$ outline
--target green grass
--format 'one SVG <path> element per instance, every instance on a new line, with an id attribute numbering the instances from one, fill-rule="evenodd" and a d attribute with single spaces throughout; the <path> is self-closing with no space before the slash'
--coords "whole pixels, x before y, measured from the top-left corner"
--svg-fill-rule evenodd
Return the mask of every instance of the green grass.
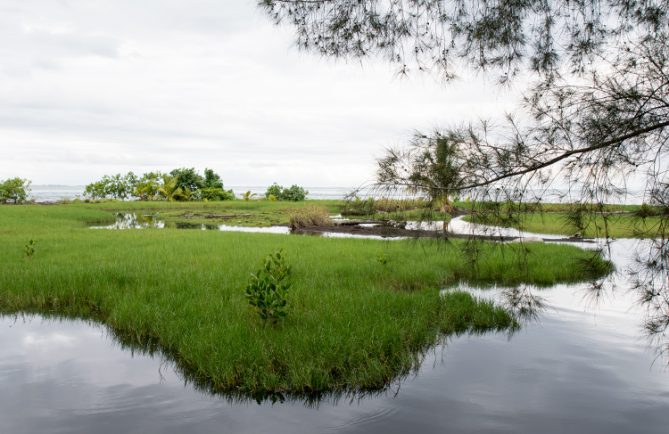
<path id="1" fill-rule="evenodd" d="M 526 231 L 530 232 L 571 236 L 578 233 L 585 237 L 605 237 L 606 233 L 610 238 L 650 238 L 658 236 L 660 232 L 660 225 L 661 217 L 649 217 L 642 219 L 628 213 L 614 214 L 607 215 L 606 218 L 595 214 L 588 214 L 584 216 L 585 230 L 581 231 L 570 221 L 568 213 L 556 212 L 536 212 L 532 213 L 518 213 L 519 224 L 512 225 Z M 485 219 L 467 216 L 465 220 L 483 223 L 493 223 Z"/>
<path id="2" fill-rule="evenodd" d="M 95 203 L 76 202 L 67 205 L 77 209 L 106 211 L 105 219 L 113 218 L 111 212 L 131 212 L 139 214 L 155 215 L 168 223 L 177 221 L 198 224 L 226 224 L 230 225 L 263 227 L 275 225 L 289 225 L 291 215 L 296 211 L 308 206 L 317 205 L 326 209 L 333 214 L 338 214 L 344 201 L 334 200 L 309 200 L 301 202 L 258 200 L 243 201 L 239 199 L 231 201 L 200 202 L 128 201 L 130 202 L 114 201 Z"/>
<path id="3" fill-rule="evenodd" d="M 87 229 L 89 224 L 113 221 L 111 210 L 160 210 L 160 215 L 245 209 L 249 212 L 279 212 L 287 203 L 239 202 L 232 204 L 146 204 L 142 203 L 0 206 L 0 255 L 3 259 L 0 277 L 0 313 L 28 312 L 91 319 L 107 324 L 124 343 L 143 348 L 158 348 L 175 361 L 186 377 L 213 391 L 254 394 L 277 392 L 354 391 L 380 388 L 416 367 L 422 353 L 444 334 L 507 329 L 515 324 L 507 312 L 487 302 L 478 301 L 463 292 L 440 295 L 439 288 L 463 281 L 478 285 L 530 283 L 540 285 L 586 280 L 611 270 L 607 264 L 587 252 L 570 246 L 482 244 L 479 259 L 474 267 L 463 256 L 460 242 L 446 244 L 429 241 L 381 241 L 172 229 L 113 231 Z M 289 314 L 278 326 L 265 326 L 250 309 L 243 293 L 251 273 L 257 271 L 266 255 L 282 247 L 293 270 L 293 285 L 289 294 Z M 23 247 L 32 239 L 36 241 L 34 257 L 27 257 Z M 517 253 L 528 247 L 523 261 Z"/>

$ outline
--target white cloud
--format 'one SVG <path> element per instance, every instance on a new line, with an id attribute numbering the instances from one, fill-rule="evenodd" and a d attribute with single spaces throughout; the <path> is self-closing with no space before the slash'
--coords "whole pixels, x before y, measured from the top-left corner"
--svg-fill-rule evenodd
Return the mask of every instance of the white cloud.
<path id="1" fill-rule="evenodd" d="M 373 176 L 375 159 L 388 147 L 404 143 L 415 129 L 427 130 L 484 116 L 495 116 L 515 106 L 517 91 L 500 89 L 477 78 L 444 86 L 426 75 L 397 79 L 391 66 L 381 63 L 339 63 L 295 50 L 290 29 L 274 27 L 251 0 L 201 0 L 197 1 L 153 0 L 138 2 L 126 0 L 26 0 L 22 1 L 0 0 L 0 152 L 0 178 L 15 176 L 28 177 L 36 183 L 83 184 L 110 172 L 167 170 L 176 166 L 215 167 L 228 185 L 261 185 L 274 181 L 312 185 L 358 185 Z"/>

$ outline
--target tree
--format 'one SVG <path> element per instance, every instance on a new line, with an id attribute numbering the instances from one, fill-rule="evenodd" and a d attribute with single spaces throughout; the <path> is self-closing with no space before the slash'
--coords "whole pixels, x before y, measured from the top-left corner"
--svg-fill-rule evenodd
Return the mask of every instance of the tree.
<path id="1" fill-rule="evenodd" d="M 461 137 L 454 132 L 444 135 L 436 131 L 433 137 L 417 134 L 408 150 L 397 149 L 389 149 L 386 156 L 378 161 L 377 178 L 380 184 L 390 187 L 397 186 L 404 188 L 412 192 L 426 194 L 429 198 L 432 206 L 439 205 L 443 211 L 450 211 L 450 196 L 459 190 L 462 182 L 461 174 L 459 165 L 462 158 L 460 147 Z"/>
<path id="2" fill-rule="evenodd" d="M 583 72 L 593 65 L 593 61 L 612 48 L 617 49 L 622 41 L 658 39 L 666 36 L 669 25 L 667 0 L 577 0 L 573 1 L 521 0 L 258 0 L 259 4 L 276 23 L 288 23 L 296 28 L 298 47 L 334 57 L 367 57 L 378 53 L 398 65 L 403 73 L 412 69 L 433 69 L 447 78 L 454 78 L 458 66 L 500 71 L 504 80 L 525 68 L 549 76 L 559 75 L 562 61 L 566 59 L 572 72 Z"/>
<path id="3" fill-rule="evenodd" d="M 193 192 L 202 188 L 205 186 L 205 181 L 203 177 L 197 173 L 197 171 L 193 168 L 181 168 L 179 169 L 175 169 L 170 172 L 170 175 L 175 178 L 176 185 L 184 191 Z"/>
<path id="4" fill-rule="evenodd" d="M 463 126 L 452 126 L 420 140 L 430 156 L 436 156 L 440 137 L 450 138 L 447 172 L 434 177 L 439 163 L 430 158 L 416 158 L 416 141 L 409 151 L 390 151 L 379 161 L 378 188 L 403 188 L 426 191 L 433 197 L 435 188 L 448 192 L 456 190 L 485 199 L 528 200 L 528 191 L 560 183 L 583 204 L 601 204 L 628 192 L 628 181 L 641 178 L 644 200 L 659 209 L 659 240 L 638 259 L 645 271 L 637 271 L 635 285 L 660 315 L 646 326 L 654 333 L 669 334 L 669 266 L 666 259 L 669 251 L 669 79 L 669 0 L 553 0 L 262 0 L 258 2 L 275 21 L 295 26 L 299 47 L 329 56 L 362 58 L 379 54 L 398 65 L 402 75 L 414 70 L 429 70 L 450 81 L 457 70 L 472 69 L 496 73 L 502 83 L 520 76 L 529 84 L 518 114 L 509 116 L 500 128 L 486 121 Z M 457 183 L 438 183 L 434 180 L 450 173 L 451 168 L 457 168 Z"/>
<path id="5" fill-rule="evenodd" d="M 110 176 L 106 175 L 100 180 L 87 185 L 84 192 L 84 196 L 94 199 L 117 199 L 124 200 L 133 196 L 138 180 L 137 176 L 131 171 L 124 175 L 118 174 Z"/>
<path id="6" fill-rule="evenodd" d="M 176 176 L 169 175 L 165 174 L 162 178 L 162 184 L 158 191 L 159 196 L 168 201 L 185 201 L 189 200 L 191 195 L 190 190 L 182 188 L 179 184 L 178 179 Z"/>
<path id="7" fill-rule="evenodd" d="M 208 188 L 212 188 L 223 189 L 224 187 L 223 183 L 220 176 L 211 169 L 205 168 L 204 173 L 204 187 Z"/>
<path id="8" fill-rule="evenodd" d="M 260 4 L 277 23 L 288 23 L 295 27 L 299 47 L 335 57 L 363 57 L 380 54 L 400 66 L 400 72 L 430 69 L 451 80 L 462 66 L 499 73 L 502 82 L 521 74 L 534 82 L 523 101 L 522 115 L 530 114 L 528 121 L 520 122 L 511 116 L 507 125 L 500 130 L 492 129 L 489 123 L 447 129 L 430 139 L 452 135 L 458 137 L 463 181 L 458 189 L 467 190 L 513 180 L 520 184 L 529 179 L 550 182 L 554 177 L 547 171 L 556 170 L 585 189 L 585 196 L 603 196 L 622 190 L 615 185 L 628 177 L 624 170 L 650 169 L 647 192 L 667 180 L 656 177 L 666 169 L 661 165 L 669 124 L 669 42 L 669 0 L 577 0 L 572 2 L 537 0 L 260 0 Z M 412 184 L 411 179 L 397 179 L 398 183 Z M 416 188 L 432 188 L 427 185 L 415 185 Z M 389 183 L 391 179 L 379 179 L 381 183 Z M 615 171 L 616 179 L 608 178 Z"/>
<path id="9" fill-rule="evenodd" d="M 30 192 L 30 181 L 26 179 L 17 178 L 4 179 L 4 181 L 0 182 L 0 203 L 6 203 L 11 202 L 15 204 L 25 202 Z"/>
<path id="10" fill-rule="evenodd" d="M 142 175 L 137 182 L 132 195 L 136 197 L 140 200 L 155 200 L 159 198 L 159 191 L 162 185 L 163 175 L 159 172 L 149 172 Z"/>

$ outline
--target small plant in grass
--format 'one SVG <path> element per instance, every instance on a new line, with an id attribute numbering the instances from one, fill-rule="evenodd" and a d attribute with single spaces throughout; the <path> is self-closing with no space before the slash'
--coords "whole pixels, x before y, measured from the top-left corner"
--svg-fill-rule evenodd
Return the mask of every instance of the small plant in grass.
<path id="1" fill-rule="evenodd" d="M 250 191 L 245 191 L 247 192 L 242 193 L 242 199 L 245 201 L 249 201 L 255 197 L 257 196 L 257 194 Z"/>
<path id="2" fill-rule="evenodd" d="M 256 274 L 252 274 L 250 281 L 246 287 L 245 294 L 250 306 L 255 310 L 263 321 L 270 321 L 274 324 L 280 319 L 286 316 L 287 298 L 287 293 L 290 287 L 291 267 L 287 264 L 282 249 L 276 252 L 267 256 L 263 266 Z"/>
<path id="3" fill-rule="evenodd" d="M 390 259 L 388 255 L 385 253 L 383 253 L 377 256 L 377 262 L 384 266 L 386 266 L 388 263 Z"/>
<path id="4" fill-rule="evenodd" d="M 24 246 L 24 251 L 26 255 L 29 258 L 34 256 L 36 243 L 33 239 L 30 239 L 28 243 Z"/>

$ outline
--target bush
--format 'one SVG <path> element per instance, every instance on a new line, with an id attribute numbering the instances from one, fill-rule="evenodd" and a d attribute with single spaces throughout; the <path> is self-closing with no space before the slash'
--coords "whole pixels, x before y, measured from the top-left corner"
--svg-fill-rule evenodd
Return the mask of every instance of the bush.
<path id="1" fill-rule="evenodd" d="M 278 183 L 273 183 L 272 185 L 267 188 L 265 195 L 266 198 L 271 200 L 271 196 L 273 196 L 277 201 L 280 197 L 283 189 L 284 188 L 277 184 Z"/>
<path id="2" fill-rule="evenodd" d="M 222 188 L 218 188 L 213 187 L 209 188 L 204 188 L 198 191 L 198 199 L 206 200 L 211 201 L 218 201 L 231 200 L 235 198 L 234 192 L 231 190 L 225 190 Z"/>
<path id="3" fill-rule="evenodd" d="M 305 200 L 308 193 L 304 188 L 297 185 L 293 185 L 289 188 L 285 188 L 281 186 L 274 182 L 272 185 L 268 187 L 266 191 L 265 196 L 268 200 L 273 200 L 272 197 L 274 197 L 274 200 L 291 201 L 301 201 Z"/>
<path id="4" fill-rule="evenodd" d="M 275 322 L 286 316 L 287 294 L 290 284 L 291 267 L 287 264 L 284 256 L 282 250 L 276 252 L 267 256 L 265 260 L 264 265 L 257 273 L 252 275 L 251 279 L 245 290 L 245 295 L 250 305 L 258 314 L 263 321 L 270 321 Z"/>
<path id="5" fill-rule="evenodd" d="M 289 188 L 287 188 L 282 191 L 280 197 L 281 200 L 290 201 L 301 201 L 305 200 L 308 193 L 305 189 L 297 185 L 293 185 Z"/>
<path id="6" fill-rule="evenodd" d="M 4 179 L 4 181 L 0 182 L 0 203 L 6 203 L 11 202 L 15 204 L 25 202 L 30 191 L 30 181 L 26 179 L 17 178 Z"/>
<path id="7" fill-rule="evenodd" d="M 326 226 L 332 224 L 329 213 L 325 208 L 317 206 L 309 206 L 295 210 L 291 213 L 290 220 L 290 225 L 292 229 L 296 229 L 317 226 Z"/>

